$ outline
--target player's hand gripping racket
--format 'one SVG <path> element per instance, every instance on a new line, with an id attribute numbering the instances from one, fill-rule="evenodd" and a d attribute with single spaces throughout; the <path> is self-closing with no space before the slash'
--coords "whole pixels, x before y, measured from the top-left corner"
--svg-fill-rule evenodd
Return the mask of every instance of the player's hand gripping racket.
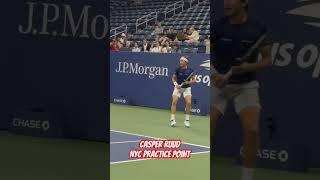
<path id="1" fill-rule="evenodd" d="M 194 75 L 196 73 L 193 72 L 191 73 L 190 73 L 188 77 L 185 79 L 184 78 L 184 82 L 180 84 L 180 87 L 182 87 L 182 86 L 187 84 L 187 82 L 191 80 L 191 79 Z"/>
<path id="2" fill-rule="evenodd" d="M 252 45 L 245 54 L 245 55 L 239 58 L 236 58 L 236 59 L 240 64 L 246 61 L 252 54 L 258 47 L 259 49 L 260 44 L 264 41 L 266 37 L 266 33 L 265 33 L 260 36 L 259 37 L 255 43 L 255 44 Z M 228 80 L 231 76 L 233 74 L 241 73 L 241 71 L 239 67 L 237 65 L 236 67 L 232 67 L 227 73 L 223 74 L 220 75 L 222 75 L 224 79 Z M 211 66 L 211 74 L 212 76 L 216 74 L 220 74 L 212 64 Z"/>

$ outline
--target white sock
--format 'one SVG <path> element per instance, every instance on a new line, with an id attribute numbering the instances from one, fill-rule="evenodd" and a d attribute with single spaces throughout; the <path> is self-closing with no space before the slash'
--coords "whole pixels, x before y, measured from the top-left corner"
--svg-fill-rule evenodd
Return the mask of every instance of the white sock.
<path id="1" fill-rule="evenodd" d="M 254 169 L 252 168 L 248 168 L 242 167 L 242 179 L 240 180 L 253 180 Z"/>
<path id="2" fill-rule="evenodd" d="M 175 120 L 175 114 L 171 114 L 171 119 L 169 120 Z"/>
<path id="3" fill-rule="evenodd" d="M 188 121 L 189 121 L 190 117 L 190 115 L 188 114 L 185 115 L 185 120 Z"/>

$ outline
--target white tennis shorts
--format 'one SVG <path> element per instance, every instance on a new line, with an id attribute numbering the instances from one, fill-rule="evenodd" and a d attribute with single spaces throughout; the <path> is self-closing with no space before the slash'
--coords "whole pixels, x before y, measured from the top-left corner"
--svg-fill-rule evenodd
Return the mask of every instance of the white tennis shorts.
<path id="1" fill-rule="evenodd" d="M 261 108 L 259 94 L 258 95 L 259 83 L 256 81 L 250 81 L 252 82 L 241 84 L 231 84 L 221 89 L 217 88 L 214 86 L 212 86 L 211 91 L 211 98 L 213 106 L 214 107 L 218 109 L 223 115 L 224 113 L 227 105 L 229 101 L 232 101 L 236 111 L 238 115 L 242 109 L 246 107 L 253 106 L 257 106 L 255 107 Z"/>
<path id="2" fill-rule="evenodd" d="M 192 96 L 191 91 L 191 87 L 187 87 L 189 88 L 179 88 L 181 89 L 174 88 L 172 95 L 173 96 L 178 96 L 180 99 L 182 93 L 184 98 L 189 95 L 190 96 Z"/>

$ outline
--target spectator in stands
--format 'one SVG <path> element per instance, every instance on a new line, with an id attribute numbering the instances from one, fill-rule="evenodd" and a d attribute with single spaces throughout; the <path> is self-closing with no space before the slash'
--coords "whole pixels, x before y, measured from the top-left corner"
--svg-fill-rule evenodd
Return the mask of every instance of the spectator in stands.
<path id="1" fill-rule="evenodd" d="M 160 42 L 160 36 L 157 35 L 155 38 L 155 42 Z"/>
<path id="2" fill-rule="evenodd" d="M 185 28 L 184 27 L 183 31 L 178 32 L 175 40 L 176 42 L 183 41 L 187 39 L 187 29 Z"/>
<path id="3" fill-rule="evenodd" d="M 160 53 L 162 48 L 163 47 L 161 47 L 159 42 L 156 42 L 155 45 L 154 44 L 150 51 L 151 52 L 156 53 Z"/>
<path id="4" fill-rule="evenodd" d="M 168 53 L 167 45 L 164 45 L 161 49 L 161 53 Z"/>
<path id="5" fill-rule="evenodd" d="M 178 52 L 178 47 L 175 45 L 173 45 L 171 49 L 171 52 L 174 53 Z"/>
<path id="6" fill-rule="evenodd" d="M 111 45 L 110 44 L 111 51 L 119 51 L 120 50 L 120 46 L 119 48 L 118 43 L 116 39 L 113 39 Z"/>
<path id="7" fill-rule="evenodd" d="M 161 25 L 160 21 L 159 23 L 158 21 L 154 31 L 150 34 L 153 35 L 158 35 L 163 34 L 163 30 L 164 31 L 162 26 Z"/>
<path id="8" fill-rule="evenodd" d="M 150 51 L 151 53 L 154 47 L 154 44 L 151 44 L 150 49 L 149 53 Z"/>
<path id="9" fill-rule="evenodd" d="M 133 49 L 132 47 L 132 52 L 141 52 L 141 48 L 139 46 L 137 42 L 135 42 L 134 45 Z"/>
<path id="10" fill-rule="evenodd" d="M 148 39 L 144 39 L 143 42 L 142 51 L 145 52 L 149 52 L 151 47 L 151 46 L 147 40 Z"/>
<path id="11" fill-rule="evenodd" d="M 121 45 L 119 45 L 120 51 L 131 51 L 132 47 L 131 49 L 131 44 L 128 40 L 125 44 L 121 44 L 120 42 L 117 43 Z"/>
<path id="12" fill-rule="evenodd" d="M 119 42 L 117 39 L 115 42 L 119 48 L 123 47 L 124 46 L 120 43 L 122 42 Z"/>
<path id="13" fill-rule="evenodd" d="M 127 47 L 127 41 L 126 36 L 123 32 L 118 39 L 117 42 L 118 40 L 118 44 L 119 48 L 126 47 Z"/>
<path id="14" fill-rule="evenodd" d="M 208 35 L 206 39 L 205 38 L 204 43 L 206 47 L 206 54 L 210 54 L 210 35 Z"/>
<path id="15" fill-rule="evenodd" d="M 156 38 L 156 42 L 159 42 L 160 44 L 160 46 L 164 38 L 163 36 L 159 36 Z"/>
<path id="16" fill-rule="evenodd" d="M 192 28 L 186 28 L 186 32 L 187 36 L 191 35 L 192 34 L 191 29 Z"/>
<path id="17" fill-rule="evenodd" d="M 164 45 L 162 49 L 163 49 L 162 52 L 167 53 L 172 53 L 172 47 L 171 49 L 170 44 L 168 40 Z"/>
<path id="18" fill-rule="evenodd" d="M 170 28 L 167 33 L 167 37 L 168 37 L 170 41 L 174 41 L 176 39 L 177 33 L 171 28 Z"/>
<path id="19" fill-rule="evenodd" d="M 191 32 L 193 33 L 189 36 L 187 36 L 187 39 L 189 39 L 185 42 L 190 43 L 197 43 L 198 42 L 200 37 L 199 32 L 192 27 L 190 28 L 190 32 Z"/>
<path id="20" fill-rule="evenodd" d="M 159 38 L 158 43 L 159 41 L 161 46 L 162 44 L 162 46 L 166 44 L 168 41 L 169 43 L 169 37 L 168 39 L 167 34 L 164 34 L 163 36 Z"/>
<path id="21" fill-rule="evenodd" d="M 125 42 L 124 47 L 129 48 L 130 48 L 131 44 L 131 42 L 130 41 L 126 41 L 126 44 Z"/>

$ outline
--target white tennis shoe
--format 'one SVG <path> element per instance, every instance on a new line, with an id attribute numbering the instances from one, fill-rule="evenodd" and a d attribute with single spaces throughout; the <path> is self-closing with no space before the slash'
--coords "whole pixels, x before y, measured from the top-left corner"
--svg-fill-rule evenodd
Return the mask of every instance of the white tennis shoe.
<path id="1" fill-rule="evenodd" d="M 170 122 L 170 126 L 173 127 L 177 124 L 176 123 L 175 119 L 172 119 Z"/>
<path id="2" fill-rule="evenodd" d="M 190 126 L 190 121 L 189 120 L 185 120 L 184 123 L 185 127 L 189 128 Z"/>

